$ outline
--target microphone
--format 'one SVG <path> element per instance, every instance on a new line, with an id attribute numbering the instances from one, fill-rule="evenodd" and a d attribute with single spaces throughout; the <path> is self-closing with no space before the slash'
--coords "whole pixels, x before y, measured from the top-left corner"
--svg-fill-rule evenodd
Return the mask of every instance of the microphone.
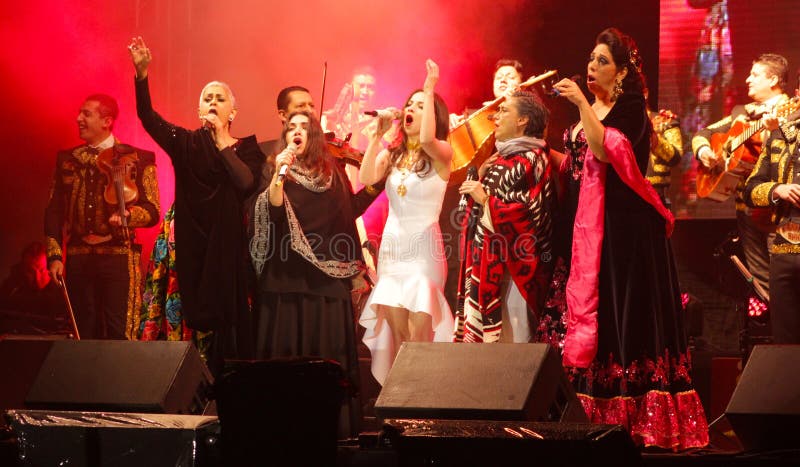
<path id="1" fill-rule="evenodd" d="M 572 76 L 569 79 L 573 81 L 580 86 L 582 78 L 580 74 L 576 74 Z M 557 97 L 561 94 L 558 90 L 553 87 L 548 94 L 552 97 Z"/>
<path id="2" fill-rule="evenodd" d="M 458 204 L 457 212 L 462 213 L 466 210 L 468 198 L 468 194 L 462 194 Z M 466 180 L 472 181 L 477 180 L 477 170 L 474 166 L 470 166 L 467 171 Z"/>
<path id="3" fill-rule="evenodd" d="M 362 112 L 363 114 L 375 117 L 383 118 L 387 119 L 391 118 L 393 120 L 402 118 L 402 113 L 400 110 L 393 108 L 385 108 L 387 109 L 370 110 Z"/>
<path id="4" fill-rule="evenodd" d="M 280 167 L 277 179 L 275 183 L 276 186 L 280 186 L 283 184 L 289 165 L 285 164 Z M 295 138 L 286 148 L 290 153 L 294 155 L 297 150 L 300 143 L 302 142 L 300 138 Z"/>

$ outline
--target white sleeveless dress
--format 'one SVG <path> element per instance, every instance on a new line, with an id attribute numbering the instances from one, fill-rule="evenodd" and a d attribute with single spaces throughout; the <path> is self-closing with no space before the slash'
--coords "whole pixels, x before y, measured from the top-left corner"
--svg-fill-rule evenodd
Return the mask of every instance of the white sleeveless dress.
<path id="1" fill-rule="evenodd" d="M 389 201 L 389 211 L 380 246 L 377 269 L 378 281 L 367 302 L 360 318 L 360 324 L 367 329 L 362 340 L 371 352 L 373 377 L 382 385 L 395 358 L 393 336 L 378 305 L 401 307 L 413 312 L 424 312 L 432 316 L 432 337 L 435 342 L 452 342 L 454 323 L 452 314 L 443 292 L 447 271 L 446 258 L 439 223 L 439 218 L 447 184 L 432 168 L 422 178 L 411 170 L 405 175 L 394 166 L 387 179 L 385 190 Z M 405 197 L 398 194 L 398 187 L 402 184 L 406 189 Z"/>

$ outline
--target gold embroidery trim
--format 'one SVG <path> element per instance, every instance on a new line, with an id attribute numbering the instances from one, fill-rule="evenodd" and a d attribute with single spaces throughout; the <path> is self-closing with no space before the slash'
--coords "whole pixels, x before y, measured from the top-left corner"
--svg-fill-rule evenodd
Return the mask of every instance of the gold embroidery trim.
<path id="1" fill-rule="evenodd" d="M 650 181 L 651 185 L 669 185 L 671 181 L 671 177 L 669 176 L 658 176 L 652 175 L 654 176 L 649 176 L 645 178 L 649 181 Z"/>
<path id="2" fill-rule="evenodd" d="M 754 205 L 760 207 L 768 207 L 772 205 L 771 200 L 769 199 L 771 191 L 776 184 L 775 182 L 769 182 L 765 183 L 762 183 L 756 186 L 751 192 L 751 200 Z"/>
<path id="3" fill-rule="evenodd" d="M 654 163 L 669 164 L 679 158 L 682 145 L 682 140 L 679 127 L 675 127 L 666 130 L 662 135 L 657 136 L 658 145 L 653 149 Z"/>
<path id="4" fill-rule="evenodd" d="M 143 183 L 146 198 L 155 206 L 156 212 L 160 212 L 160 199 L 157 180 L 156 167 L 152 165 L 147 165 L 143 172 L 142 185 Z"/>
<path id="5" fill-rule="evenodd" d="M 365 185 L 365 190 L 369 195 L 374 196 L 378 194 L 379 194 L 379 190 L 372 185 Z"/>
<path id="6" fill-rule="evenodd" d="M 772 243 L 774 244 L 770 248 L 770 253 L 777 254 L 781 254 L 800 253 L 800 245 L 791 244 L 791 243 L 780 244 L 776 244 Z"/>
<path id="7" fill-rule="evenodd" d="M 127 246 L 85 245 L 67 246 L 67 255 L 103 254 L 127 254 L 132 250 Z"/>
<path id="8" fill-rule="evenodd" d="M 46 252 L 47 258 L 58 257 L 64 258 L 61 247 L 59 243 L 55 238 L 51 237 L 47 237 L 46 242 Z"/>
<path id="9" fill-rule="evenodd" d="M 135 340 L 141 321 L 140 311 L 142 298 L 141 283 L 140 252 L 128 249 L 128 270 L 129 280 L 128 297 L 126 315 L 126 322 L 125 335 L 128 340 Z"/>
<path id="10" fill-rule="evenodd" d="M 128 222 L 128 226 L 131 228 L 141 227 L 146 225 L 150 223 L 151 219 L 150 213 L 145 209 L 138 206 L 133 206 L 129 208 L 130 216 Z"/>

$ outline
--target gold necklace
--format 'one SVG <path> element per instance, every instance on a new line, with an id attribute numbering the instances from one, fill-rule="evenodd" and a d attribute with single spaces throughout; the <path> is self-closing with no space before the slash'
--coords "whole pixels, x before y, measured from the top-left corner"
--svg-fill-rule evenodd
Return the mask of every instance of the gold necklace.
<path id="1" fill-rule="evenodd" d="M 400 197 L 404 197 L 407 192 L 407 188 L 404 183 L 406 178 L 410 175 L 411 169 L 416 162 L 413 157 L 413 154 L 409 153 L 401 159 L 397 165 L 400 177 L 400 181 L 397 187 L 396 191 Z"/>

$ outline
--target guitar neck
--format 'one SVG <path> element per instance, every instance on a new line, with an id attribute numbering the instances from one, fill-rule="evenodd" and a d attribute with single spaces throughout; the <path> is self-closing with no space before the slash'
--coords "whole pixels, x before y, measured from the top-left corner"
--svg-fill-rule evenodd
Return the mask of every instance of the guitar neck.
<path id="1" fill-rule="evenodd" d="M 754 122 L 745 130 L 731 142 L 731 151 L 733 151 L 750 139 L 753 135 L 760 131 L 763 127 L 763 123 L 759 120 Z"/>

